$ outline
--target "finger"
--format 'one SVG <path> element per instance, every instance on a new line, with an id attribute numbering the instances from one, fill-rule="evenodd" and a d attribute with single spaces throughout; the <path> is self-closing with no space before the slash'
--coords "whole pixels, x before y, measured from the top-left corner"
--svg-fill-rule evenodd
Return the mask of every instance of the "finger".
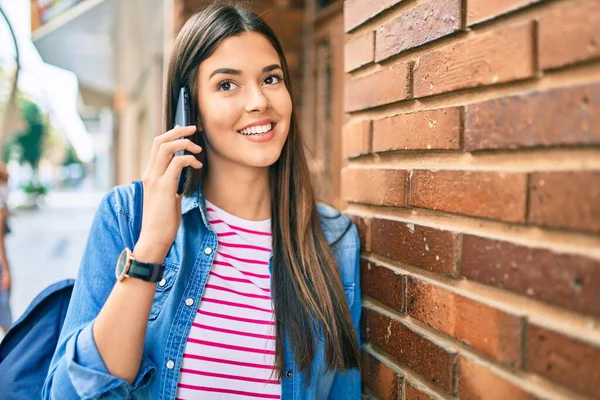
<path id="1" fill-rule="evenodd" d="M 181 173 L 182 169 L 189 166 L 195 169 L 199 169 L 202 168 L 202 163 L 193 156 L 189 155 L 182 156 L 174 157 L 171 161 L 164 175 L 164 177 L 168 180 L 175 186 L 177 185 L 180 173 Z"/>
<path id="2" fill-rule="evenodd" d="M 170 130 L 162 134 L 155 137 L 152 145 L 151 150 L 149 161 L 149 169 L 152 169 L 152 166 L 154 163 L 160 147 L 163 143 L 170 142 L 179 138 L 193 135 L 196 131 L 196 125 L 189 125 L 191 126 L 181 127 L 177 126 Z"/>
<path id="3" fill-rule="evenodd" d="M 197 127 L 194 125 L 190 125 L 184 127 L 176 126 L 162 135 L 166 142 L 181 138 L 181 137 L 185 137 L 193 135 L 197 131 Z"/>
<path id="4" fill-rule="evenodd" d="M 162 175 L 165 171 L 173 158 L 176 152 L 186 150 L 194 154 L 199 154 L 202 150 L 202 148 L 188 139 L 178 139 L 171 142 L 163 143 L 160 147 L 155 162 L 154 173 Z"/>

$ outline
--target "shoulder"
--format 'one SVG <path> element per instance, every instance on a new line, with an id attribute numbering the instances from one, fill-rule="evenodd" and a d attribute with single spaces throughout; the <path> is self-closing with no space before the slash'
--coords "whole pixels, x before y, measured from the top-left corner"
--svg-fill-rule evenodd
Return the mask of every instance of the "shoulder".
<path id="1" fill-rule="evenodd" d="M 108 191 L 102 200 L 99 207 L 99 212 L 110 212 L 131 218 L 133 217 L 133 213 L 135 200 L 135 185 L 131 183 L 129 184 L 119 185 L 112 188 Z"/>
<path id="2" fill-rule="evenodd" d="M 338 210 L 330 206 L 323 203 L 317 203 L 316 207 L 320 217 L 321 226 L 327 241 L 331 247 L 340 248 L 356 248 L 359 244 L 358 232 L 355 225 L 348 216 L 344 215 Z"/>
<path id="3" fill-rule="evenodd" d="M 350 218 L 331 206 L 320 203 L 316 205 L 320 216 L 322 228 L 327 241 L 331 249 L 339 270 L 341 281 L 347 293 L 349 305 L 352 305 L 354 301 L 354 288 L 359 283 L 360 243 L 357 228 Z"/>

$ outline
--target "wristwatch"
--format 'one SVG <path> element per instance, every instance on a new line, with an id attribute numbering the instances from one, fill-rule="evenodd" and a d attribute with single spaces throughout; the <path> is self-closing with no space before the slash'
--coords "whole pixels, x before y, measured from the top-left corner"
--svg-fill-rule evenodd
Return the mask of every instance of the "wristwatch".
<path id="1" fill-rule="evenodd" d="M 135 260 L 135 258 L 132 252 L 129 248 L 125 248 L 121 253 L 117 261 L 115 272 L 117 280 L 121 281 L 127 278 L 131 277 L 143 280 L 149 282 L 157 282 L 161 280 L 164 272 L 164 265 L 160 264 L 143 263 Z"/>

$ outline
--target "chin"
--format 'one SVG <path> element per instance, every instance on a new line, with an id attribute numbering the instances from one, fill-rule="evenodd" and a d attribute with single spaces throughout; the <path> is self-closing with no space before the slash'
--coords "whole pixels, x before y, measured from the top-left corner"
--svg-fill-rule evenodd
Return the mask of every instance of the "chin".
<path id="1" fill-rule="evenodd" d="M 253 167 L 260 168 L 269 167 L 277 162 L 280 156 L 281 152 L 267 154 L 261 155 L 256 157 L 252 157 L 252 159 L 246 160 L 246 164 Z"/>

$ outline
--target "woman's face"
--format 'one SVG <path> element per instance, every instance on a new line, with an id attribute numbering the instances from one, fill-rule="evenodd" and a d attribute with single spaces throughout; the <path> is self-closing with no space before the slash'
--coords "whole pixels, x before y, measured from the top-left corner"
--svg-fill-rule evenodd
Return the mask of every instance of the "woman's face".
<path id="1" fill-rule="evenodd" d="M 227 38 L 216 49 L 212 55 L 200 64 L 198 75 L 198 104 L 207 145 L 206 151 L 210 163 L 216 162 L 220 164 L 229 162 L 248 167 L 266 167 L 275 163 L 280 155 L 288 134 L 292 109 L 291 97 L 284 82 L 281 62 L 276 51 L 267 38 L 258 33 L 249 32 L 241 35 Z"/>

